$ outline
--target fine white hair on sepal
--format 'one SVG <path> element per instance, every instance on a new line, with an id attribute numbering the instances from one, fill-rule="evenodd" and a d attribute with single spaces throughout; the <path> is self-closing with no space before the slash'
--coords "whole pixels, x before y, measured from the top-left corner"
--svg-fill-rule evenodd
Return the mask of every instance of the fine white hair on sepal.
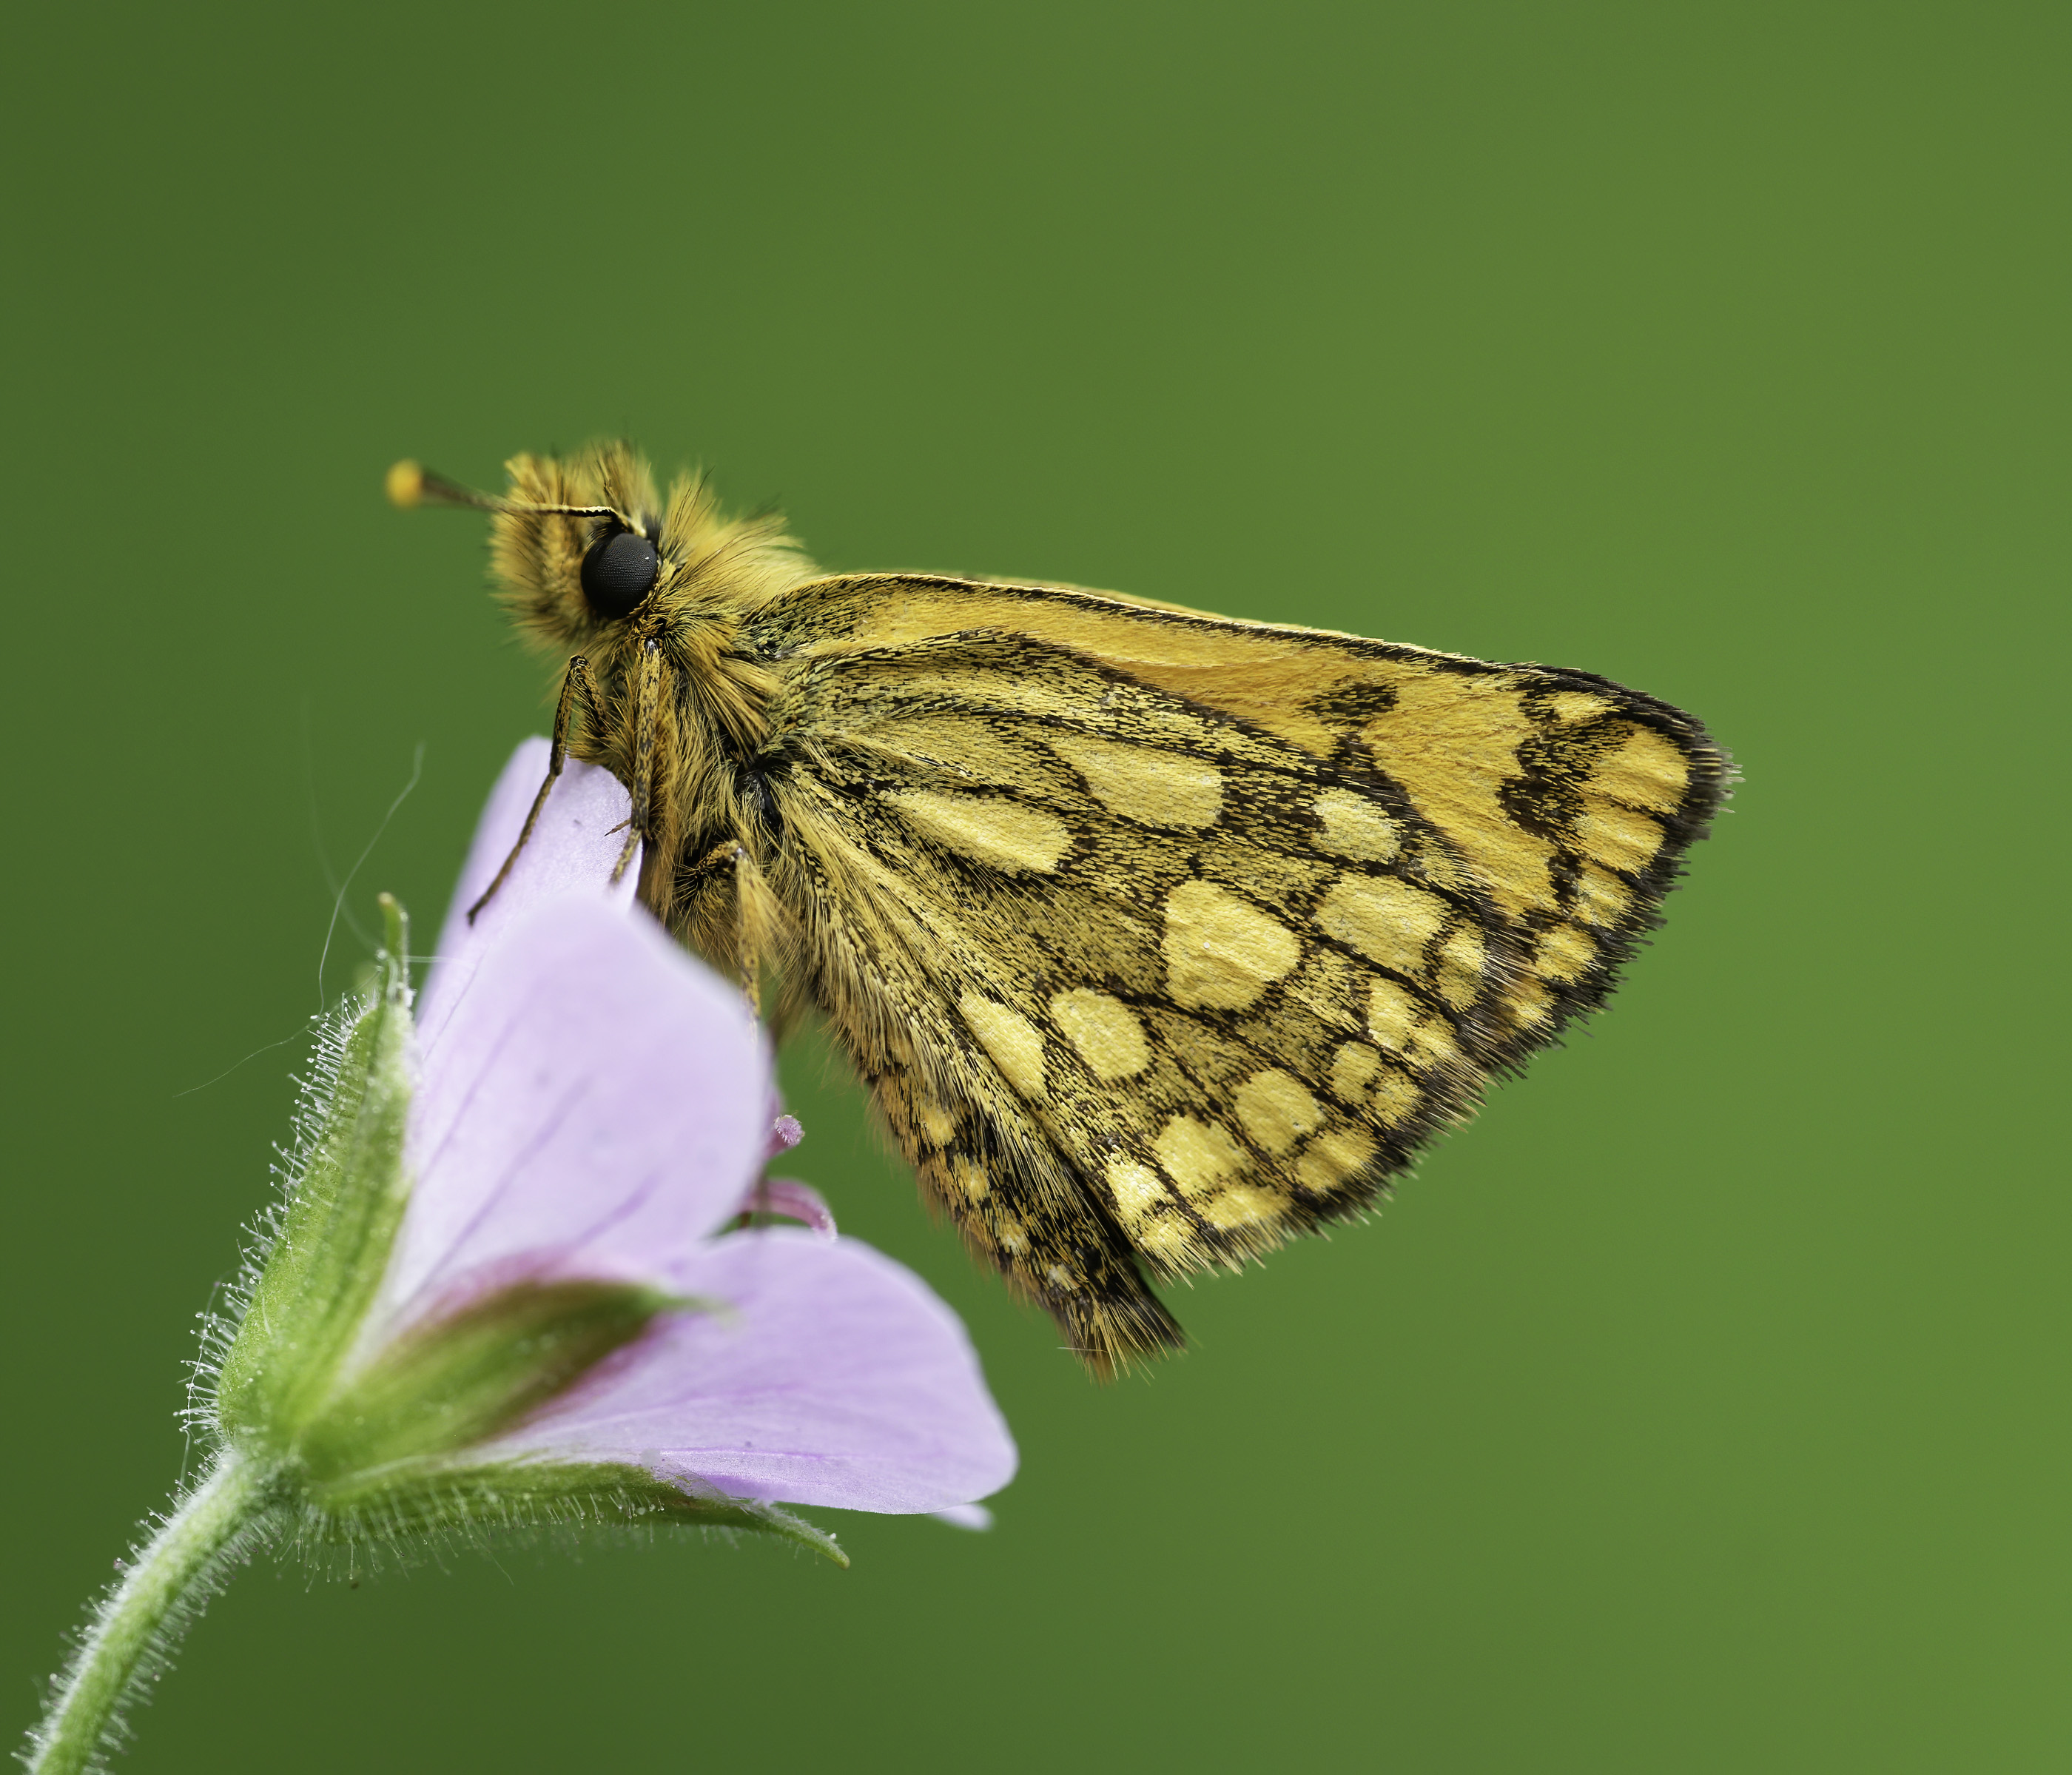
<path id="1" fill-rule="evenodd" d="M 331 1009 L 311 1019 L 311 1047 L 305 1073 L 292 1078 L 298 1089 L 286 1145 L 275 1143 L 269 1172 L 277 1187 L 244 1229 L 238 1267 L 227 1282 L 219 1283 L 209 1306 L 199 1313 L 198 1349 L 188 1362 L 184 1403 L 176 1415 L 191 1446 L 196 1435 L 212 1450 L 220 1442 L 217 1431 L 218 1389 L 224 1358 L 249 1307 L 265 1264 L 280 1237 L 287 1207 L 308 1172 L 337 1091 L 341 1069 L 353 1031 L 372 1004 L 370 995 L 349 995 Z"/>

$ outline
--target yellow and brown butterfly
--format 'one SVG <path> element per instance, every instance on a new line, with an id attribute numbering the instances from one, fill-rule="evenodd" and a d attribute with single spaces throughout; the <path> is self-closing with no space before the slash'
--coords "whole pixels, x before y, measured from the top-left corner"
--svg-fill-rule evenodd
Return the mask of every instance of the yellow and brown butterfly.
<path id="1" fill-rule="evenodd" d="M 1603 999 L 1725 791 L 1729 760 L 1691 716 L 1597 677 L 1199 612 L 1075 587 L 906 574 L 819 575 L 773 517 L 727 519 L 700 477 L 680 477 L 664 496 L 631 448 L 610 444 L 565 459 L 519 455 L 496 499 L 399 463 L 390 494 L 491 510 L 495 577 L 521 631 L 564 661 L 549 781 L 569 754 L 610 768 L 629 789 L 643 900 L 693 948 L 769 999 L 780 1032 L 815 1008 L 855 1063 L 927 1194 L 1099 1371 L 1180 1345 L 1180 1331 L 1149 1283 L 1242 1261 L 1369 1205 L 1436 1132 L 1470 1115 L 1483 1089 Z"/>

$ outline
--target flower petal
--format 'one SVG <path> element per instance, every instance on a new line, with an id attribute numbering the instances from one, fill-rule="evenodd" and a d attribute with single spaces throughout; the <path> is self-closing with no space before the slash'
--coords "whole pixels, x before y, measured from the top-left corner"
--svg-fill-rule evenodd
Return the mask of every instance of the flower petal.
<path id="1" fill-rule="evenodd" d="M 631 809 L 627 790 L 606 769 L 571 760 L 554 785 L 532 834 L 506 879 L 471 926 L 467 915 L 508 858 L 546 772 L 551 750 L 548 740 L 536 737 L 520 743 L 491 792 L 446 917 L 418 1010 L 419 1040 L 428 1049 L 438 1041 L 454 1008 L 488 949 L 533 906 L 572 893 L 587 893 L 623 910 L 631 906 L 638 876 L 637 859 L 615 884 L 609 879 L 623 845 L 623 828 Z"/>
<path id="2" fill-rule="evenodd" d="M 973 1503 L 951 1506 L 932 1513 L 938 1519 L 952 1526 L 971 1532 L 984 1532 L 990 1530 L 995 1524 L 993 1512 L 982 1505 Z"/>
<path id="3" fill-rule="evenodd" d="M 633 1461 L 659 1473 L 688 1476 L 737 1497 L 898 1513 L 939 1511 L 992 1493 L 1013 1477 L 1018 1455 L 960 1320 L 915 1275 L 869 1247 L 846 1240 L 828 1244 L 791 1229 L 767 1229 L 711 1243 L 684 1277 L 689 1291 L 726 1303 L 726 1312 L 672 1318 L 509 1440 L 508 1451 Z"/>
<path id="4" fill-rule="evenodd" d="M 761 1163 L 769 1135 L 770 1067 L 763 1038 L 740 995 L 674 946 L 648 919 L 625 916 L 588 894 L 536 904 L 488 949 L 428 1054 L 412 1111 L 407 1154 L 415 1184 L 384 1288 L 381 1331 L 450 1305 L 454 1295 L 530 1276 L 642 1281 L 684 1292 L 705 1237 L 734 1214 Z"/>

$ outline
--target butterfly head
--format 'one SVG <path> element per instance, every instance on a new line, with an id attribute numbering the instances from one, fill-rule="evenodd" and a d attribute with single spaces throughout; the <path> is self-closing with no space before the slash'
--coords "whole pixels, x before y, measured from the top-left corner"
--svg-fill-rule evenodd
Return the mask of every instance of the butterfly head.
<path id="1" fill-rule="evenodd" d="M 652 617 L 689 618 L 741 596 L 779 590 L 801 578 L 804 566 L 775 516 L 742 521 L 722 518 L 701 476 L 680 476 L 662 498 L 648 465 L 629 445 L 615 442 L 591 447 L 567 458 L 521 455 L 507 462 L 508 488 L 500 497 L 474 492 L 405 460 L 389 471 L 387 491 L 398 506 L 430 503 L 471 506 L 492 514 L 491 561 L 506 603 L 524 631 L 552 648 L 586 648 L 631 633 Z"/>

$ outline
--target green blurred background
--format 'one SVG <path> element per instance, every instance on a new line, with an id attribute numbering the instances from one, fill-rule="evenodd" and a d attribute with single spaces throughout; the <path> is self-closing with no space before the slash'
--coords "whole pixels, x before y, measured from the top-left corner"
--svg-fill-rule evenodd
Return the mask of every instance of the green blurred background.
<path id="1" fill-rule="evenodd" d="M 24 9 L 1 72 L 12 828 L 7 894 L 4 1642 L 18 1725 L 86 1596 L 179 1472 L 181 1359 L 267 1181 L 339 872 L 425 761 L 347 900 L 363 925 L 381 887 L 434 921 L 494 772 L 544 715 L 546 673 L 511 643 L 485 592 L 479 521 L 384 507 L 382 471 L 405 453 L 486 484 L 505 455 L 624 430 L 668 465 L 701 459 L 737 503 L 780 501 L 824 563 L 1034 575 L 1610 676 L 1700 713 L 1748 779 L 1612 1009 L 1439 1150 L 1379 1220 L 1182 1294 L 1191 1354 L 1104 1391 L 926 1218 L 823 1057 L 788 1063 L 811 1176 L 854 1231 L 913 1263 L 967 1316 L 1025 1455 L 989 1536 L 921 1520 L 833 1519 L 857 1562 L 845 1575 L 763 1545 L 472 1557 L 354 1590 L 265 1567 L 240 1579 L 193 1637 L 127 1765 L 139 1771 L 1376 1767 L 1408 1771 L 2061 1770 L 2069 1761 L 2067 1196 L 2052 1096 L 2062 939 L 2070 13 L 2060 4 L 927 5 Z M 323 986 L 338 990 L 365 950 L 342 926 Z"/>

